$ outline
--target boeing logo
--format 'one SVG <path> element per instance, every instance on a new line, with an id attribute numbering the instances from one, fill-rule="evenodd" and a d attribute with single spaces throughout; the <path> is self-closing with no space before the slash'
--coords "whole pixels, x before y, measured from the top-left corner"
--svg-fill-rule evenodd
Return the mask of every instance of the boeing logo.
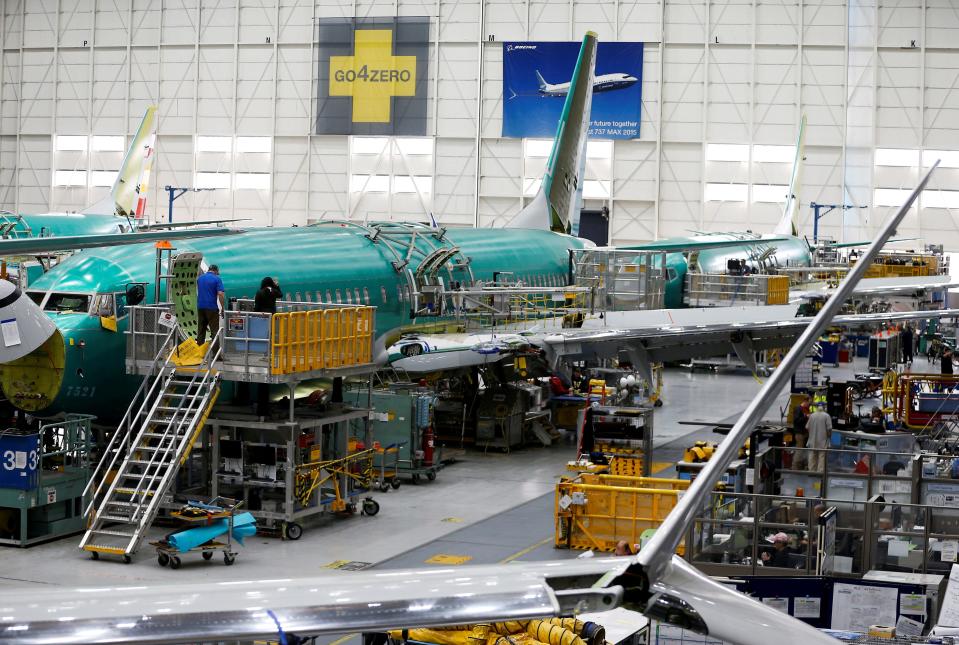
<path id="1" fill-rule="evenodd" d="M 534 45 L 522 45 L 506 44 L 506 51 L 508 52 L 516 50 L 536 50 L 538 46 Z"/>
<path id="2" fill-rule="evenodd" d="M 593 79 L 593 92 L 599 92 L 610 91 L 629 87 L 636 83 L 639 79 L 631 75 L 623 73 L 614 73 L 597 76 Z M 535 72 L 539 87 L 538 91 L 542 95 L 547 96 L 562 97 L 566 96 L 570 88 L 570 82 L 555 84 L 548 83 L 543 77 L 537 69 Z"/>

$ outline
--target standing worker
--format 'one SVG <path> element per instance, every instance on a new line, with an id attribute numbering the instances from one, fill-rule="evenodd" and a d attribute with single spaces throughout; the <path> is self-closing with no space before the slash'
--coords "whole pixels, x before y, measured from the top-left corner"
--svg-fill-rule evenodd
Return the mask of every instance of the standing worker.
<path id="1" fill-rule="evenodd" d="M 807 426 L 812 398 L 810 395 L 806 394 L 800 404 L 795 406 L 792 419 L 794 444 L 796 448 L 806 448 L 808 440 L 808 431 Z M 794 456 L 793 461 L 793 468 L 800 470 L 804 470 L 808 465 L 808 453 L 803 450 L 798 450 L 793 452 Z"/>
<path id="2" fill-rule="evenodd" d="M 282 291 L 278 283 L 274 278 L 267 276 L 262 279 L 260 288 L 255 295 L 254 302 L 254 312 L 276 314 L 276 301 L 282 298 Z M 265 383 L 257 384 L 256 413 L 259 421 L 264 421 L 269 416 L 270 400 L 269 402 L 270 385 Z"/>
<path id="3" fill-rule="evenodd" d="M 224 285 L 219 275 L 219 266 L 215 264 L 210 266 L 208 271 L 200 276 L 197 281 L 197 297 L 198 323 L 197 344 L 201 346 L 205 344 L 208 327 L 213 341 L 219 332 L 219 309 L 225 310 Z"/>
<path id="4" fill-rule="evenodd" d="M 900 333 L 900 343 L 903 363 L 911 364 L 913 360 L 913 349 L 914 335 L 910 325 L 906 323 Z"/>
<path id="5" fill-rule="evenodd" d="M 278 283 L 274 278 L 267 276 L 262 279 L 260 289 L 256 292 L 254 302 L 254 312 L 276 313 L 276 304 L 277 300 L 282 298 L 282 291 Z"/>
<path id="6" fill-rule="evenodd" d="M 831 417 L 824 409 L 825 405 L 819 402 L 816 406 L 816 411 L 811 414 L 807 422 L 808 436 L 808 447 L 813 449 L 810 471 L 824 471 L 826 456 L 825 451 L 829 445 L 832 429 Z"/>
<path id="7" fill-rule="evenodd" d="M 941 375 L 950 375 L 950 376 L 954 374 L 953 365 L 953 357 L 952 350 L 946 346 L 944 346 L 941 356 Z"/>

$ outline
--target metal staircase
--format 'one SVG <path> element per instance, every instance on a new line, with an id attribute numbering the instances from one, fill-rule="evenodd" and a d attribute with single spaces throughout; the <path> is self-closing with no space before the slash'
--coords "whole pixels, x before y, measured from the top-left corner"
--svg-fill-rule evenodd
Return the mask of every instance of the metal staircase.
<path id="1" fill-rule="evenodd" d="M 161 501 L 175 479 L 177 471 L 187 458 L 218 396 L 220 377 L 212 367 L 219 357 L 219 349 L 211 349 L 200 365 L 189 367 L 179 366 L 172 361 L 175 333 L 171 331 L 156 358 L 154 375 L 146 377 L 104 453 L 85 494 L 96 485 L 86 509 L 88 528 L 79 547 L 90 552 L 95 560 L 102 554 L 120 555 L 129 563 L 160 508 Z"/>

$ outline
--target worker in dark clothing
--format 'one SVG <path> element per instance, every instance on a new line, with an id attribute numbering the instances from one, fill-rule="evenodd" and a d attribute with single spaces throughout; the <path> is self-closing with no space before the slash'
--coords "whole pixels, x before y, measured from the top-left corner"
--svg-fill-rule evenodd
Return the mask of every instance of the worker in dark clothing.
<path id="1" fill-rule="evenodd" d="M 763 551 L 761 555 L 761 559 L 765 566 L 789 568 L 789 556 L 792 551 L 788 546 L 789 538 L 785 533 L 780 532 L 765 539 L 773 545 L 773 552 Z"/>
<path id="2" fill-rule="evenodd" d="M 914 335 L 912 329 L 907 323 L 900 333 L 900 341 L 903 363 L 909 364 L 912 363 L 913 357 L 913 347 Z"/>
<path id="3" fill-rule="evenodd" d="M 274 278 L 267 276 L 262 279 L 260 289 L 256 292 L 254 302 L 254 312 L 276 313 L 276 301 L 282 298 L 282 291 L 278 283 Z"/>
<path id="4" fill-rule="evenodd" d="M 943 351 L 941 357 L 941 375 L 953 375 L 954 372 L 953 367 L 953 355 L 952 350 L 947 347 Z"/>
<path id="5" fill-rule="evenodd" d="M 278 283 L 274 278 L 267 276 L 262 279 L 260 289 L 256 292 L 254 300 L 254 312 L 276 314 L 276 301 L 282 298 L 282 291 Z M 269 398 L 270 388 L 269 384 L 259 383 L 257 387 L 256 414 L 260 421 L 264 421 L 269 414 Z"/>
<path id="6" fill-rule="evenodd" d="M 807 425 L 808 419 L 811 413 L 810 409 L 812 401 L 812 397 L 807 394 L 799 405 L 795 406 L 792 419 L 794 443 L 796 447 L 801 449 L 806 448 L 808 439 L 808 432 Z M 802 450 L 794 451 L 793 468 L 797 470 L 805 470 L 809 462 L 806 451 Z"/>
<path id="7" fill-rule="evenodd" d="M 202 346 L 206 341 L 206 333 L 209 328 L 212 339 L 216 339 L 219 329 L 219 311 L 225 309 L 224 285 L 219 275 L 219 268 L 215 264 L 210 266 L 208 271 L 201 275 L 197 281 L 197 299 L 198 321 L 197 344 Z"/>

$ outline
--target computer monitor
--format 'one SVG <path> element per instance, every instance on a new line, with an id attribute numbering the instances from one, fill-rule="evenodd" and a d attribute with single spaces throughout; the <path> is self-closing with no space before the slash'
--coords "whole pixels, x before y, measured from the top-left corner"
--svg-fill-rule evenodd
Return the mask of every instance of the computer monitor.
<path id="1" fill-rule="evenodd" d="M 220 453 L 223 458 L 228 459 L 242 459 L 243 456 L 242 451 L 242 442 L 237 440 L 220 440 Z"/>
<path id="2" fill-rule="evenodd" d="M 276 457 L 276 448 L 271 445 L 248 445 L 246 453 L 248 462 L 256 464 L 275 466 L 277 462 Z"/>

